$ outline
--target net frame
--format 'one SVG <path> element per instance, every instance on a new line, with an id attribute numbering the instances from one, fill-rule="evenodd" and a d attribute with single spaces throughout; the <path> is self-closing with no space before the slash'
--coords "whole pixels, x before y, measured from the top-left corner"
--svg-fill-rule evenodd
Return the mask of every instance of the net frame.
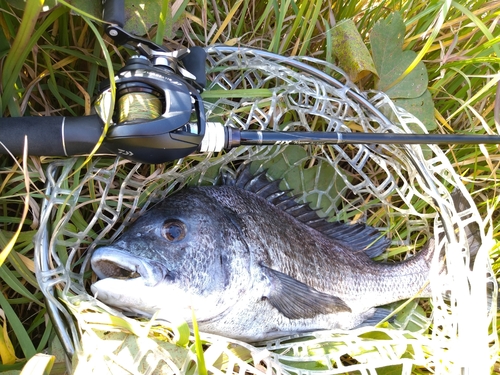
<path id="1" fill-rule="evenodd" d="M 216 168 L 226 174 L 235 174 L 231 165 L 252 161 L 263 166 L 270 159 L 282 157 L 290 170 L 303 163 L 332 166 L 346 184 L 335 197 L 328 196 L 320 186 L 302 192 L 302 200 L 315 195 L 318 205 L 323 198 L 332 201 L 323 213 L 341 219 L 368 219 L 382 208 L 387 212 L 386 217 L 377 216 L 377 227 L 390 231 L 392 218 L 404 218 L 405 236 L 393 241 L 407 247 L 414 243 L 416 234 L 438 238 L 437 247 L 446 253 L 447 276 L 431 275 L 433 315 L 431 335 L 424 334 L 427 318 L 422 316 L 423 328 L 416 332 L 369 328 L 363 328 L 350 331 L 329 331 L 284 338 L 265 343 L 265 349 L 210 335 L 203 337 L 227 351 L 231 344 L 244 347 L 255 357 L 253 366 L 226 353 L 231 362 L 222 369 L 210 364 L 211 371 L 218 373 L 318 373 L 299 364 L 306 362 L 325 363 L 320 372 L 326 374 L 338 374 L 353 371 L 364 374 L 376 374 L 376 369 L 388 366 L 401 366 L 401 373 L 410 373 L 415 365 L 430 368 L 437 373 L 487 372 L 493 364 L 499 347 L 495 324 L 497 288 L 488 255 L 493 242 L 487 231 L 488 221 L 481 218 L 473 201 L 442 150 L 436 145 L 391 145 L 309 146 L 306 158 L 290 161 L 286 159 L 286 144 L 273 147 L 241 147 L 219 155 L 195 155 L 176 162 L 160 175 L 145 176 L 140 173 L 140 165 L 117 159 L 110 165 L 105 165 L 98 159 L 93 160 L 84 177 L 67 186 L 71 176 L 81 165 L 81 159 L 76 158 L 54 162 L 47 169 L 47 198 L 43 203 L 40 224 L 35 247 L 36 274 L 42 291 L 46 297 L 49 312 L 69 358 L 74 355 L 81 360 L 85 348 L 80 340 L 85 333 L 98 328 L 80 319 L 75 325 L 74 314 L 83 314 L 99 304 L 86 292 L 86 272 L 92 249 L 115 240 L 129 223 L 154 203 L 190 182 L 215 184 L 219 178 L 211 172 Z M 419 120 L 394 104 L 385 94 L 376 91 L 360 92 L 340 69 L 329 63 L 306 57 L 292 59 L 258 50 L 223 46 L 207 47 L 208 59 L 209 90 L 226 90 L 229 94 L 214 101 L 205 101 L 207 121 L 216 120 L 240 129 L 279 130 L 313 130 L 311 119 L 321 124 L 322 130 L 334 132 L 359 130 L 370 133 L 426 131 Z M 97 208 L 85 231 L 71 231 L 72 216 L 82 204 L 80 193 L 90 185 L 98 187 Z M 371 357 L 364 362 L 346 367 L 340 357 L 328 353 L 311 355 L 311 347 L 325 341 L 334 342 L 346 353 L 354 353 L 357 348 L 370 346 Z M 473 269 L 469 268 L 470 256 L 464 227 L 472 223 L 478 224 L 482 244 Z M 145 358 L 154 351 L 135 356 L 134 363 L 123 373 L 152 373 L 160 369 L 158 363 L 144 367 Z M 449 193 L 458 189 L 469 204 L 458 211 Z M 266 87 L 272 95 L 259 98 L 244 95 Z M 391 339 L 360 339 L 368 332 L 380 332 Z M 480 330 L 469 325 L 470 316 L 482 317 Z M 412 346 L 413 358 L 407 358 L 400 353 L 400 348 Z M 375 167 L 380 178 L 374 182 L 368 171 Z M 166 372 L 181 373 L 187 368 L 175 368 L 170 364 Z M 345 164 L 360 177 L 354 178 L 346 172 Z M 61 219 L 52 227 L 51 222 L 59 211 Z M 128 167 L 126 176 L 118 176 L 124 164 Z M 443 298 L 451 284 L 450 302 Z M 305 181 L 304 172 L 299 171 L 301 181 Z M 93 233 L 98 221 L 100 231 Z M 489 296 L 485 291 L 487 285 L 491 287 Z"/>

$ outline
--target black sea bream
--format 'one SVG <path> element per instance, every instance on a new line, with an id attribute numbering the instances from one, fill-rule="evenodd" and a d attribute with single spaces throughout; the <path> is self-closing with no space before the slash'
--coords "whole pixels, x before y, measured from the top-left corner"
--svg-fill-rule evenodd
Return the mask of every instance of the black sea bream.
<path id="1" fill-rule="evenodd" d="M 169 321 L 191 320 L 193 308 L 200 330 L 248 341 L 256 341 L 304 331 L 339 328 L 350 329 L 373 317 L 376 307 L 413 296 L 423 289 L 421 296 L 429 296 L 428 278 L 433 247 L 429 246 L 407 261 L 396 263 L 375 262 L 371 259 L 385 250 L 390 242 L 378 230 L 361 224 L 328 223 L 307 206 L 299 203 L 278 188 L 279 181 L 269 182 L 263 173 L 253 177 L 247 167 L 232 185 L 188 188 L 165 199 L 137 220 L 113 245 L 97 249 L 91 259 L 92 268 L 100 280 L 92 285 L 92 291 L 99 300 L 133 315 L 150 316 L 158 312 L 158 317 Z"/>

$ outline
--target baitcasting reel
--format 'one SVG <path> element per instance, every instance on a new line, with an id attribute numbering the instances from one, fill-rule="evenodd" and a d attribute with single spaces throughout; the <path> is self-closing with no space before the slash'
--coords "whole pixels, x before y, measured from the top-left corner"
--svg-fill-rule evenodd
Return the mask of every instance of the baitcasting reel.
<path id="1" fill-rule="evenodd" d="M 205 68 L 205 51 L 200 47 L 169 52 L 150 41 L 137 38 L 126 32 L 119 26 L 111 25 L 106 30 L 107 34 L 117 42 L 135 50 L 139 55 L 130 58 L 115 78 L 117 98 L 117 105 L 113 114 L 113 124 L 106 135 L 103 147 L 111 152 L 136 161 L 154 163 L 178 159 L 190 154 L 197 150 L 205 134 L 205 118 L 202 99 L 200 93 L 206 85 Z M 97 106 L 109 104 L 105 97 L 112 94 L 109 86 L 102 93 L 100 98 L 96 101 L 96 111 L 104 113 L 108 110 Z"/>

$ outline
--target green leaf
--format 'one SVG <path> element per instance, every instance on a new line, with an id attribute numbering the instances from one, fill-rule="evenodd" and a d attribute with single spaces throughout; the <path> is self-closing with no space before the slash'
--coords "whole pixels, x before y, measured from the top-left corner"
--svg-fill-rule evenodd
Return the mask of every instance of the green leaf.
<path id="1" fill-rule="evenodd" d="M 59 339 L 56 334 L 54 336 L 52 331 L 52 336 L 49 346 L 47 355 L 48 354 L 52 355 L 55 358 L 52 370 L 50 375 L 60 375 L 67 374 L 67 369 L 66 364 L 68 359 L 67 354 Z"/>
<path id="2" fill-rule="evenodd" d="M 219 179 L 220 175 L 220 169 L 221 165 L 219 163 L 208 168 L 202 173 L 202 172 L 194 174 L 188 182 L 187 186 L 214 185 Z"/>
<path id="3" fill-rule="evenodd" d="M 417 55 L 414 51 L 402 51 L 403 46 L 405 26 L 399 13 L 395 12 L 386 19 L 376 23 L 370 35 L 370 40 L 375 64 L 379 73 L 379 78 L 376 82 L 376 88 L 387 93 L 392 98 L 410 98 L 422 95 L 427 88 L 428 80 L 427 73 L 424 64 L 420 64 L 404 79 L 398 84 L 393 84 L 403 73 Z"/>
<path id="4" fill-rule="evenodd" d="M 431 94 L 430 94 L 429 90 L 425 90 L 423 94 L 419 97 L 407 98 L 401 98 L 393 100 L 396 105 L 401 107 L 418 118 L 426 127 L 428 130 L 432 130 L 436 128 L 434 113 L 434 106 Z M 414 132 L 422 132 L 419 126 L 412 127 L 410 123 L 410 126 Z"/>
<path id="5" fill-rule="evenodd" d="M 313 208 L 319 209 L 318 215 L 328 215 L 332 207 L 338 204 L 337 199 L 341 196 L 340 191 L 345 188 L 346 184 L 342 177 L 330 165 L 319 160 L 317 164 L 308 168 L 305 167 L 305 163 L 310 160 L 310 156 L 306 152 L 303 147 L 292 145 L 285 148 L 284 151 L 277 156 L 264 162 L 260 161 L 253 162 L 251 166 L 251 170 L 254 174 L 259 168 L 267 169 L 267 174 L 273 179 L 283 179 L 279 187 L 284 190 L 291 189 L 294 194 L 302 194 L 302 200 L 310 203 Z"/>
<path id="6" fill-rule="evenodd" d="M 173 324 L 172 325 L 171 329 L 172 329 L 174 336 L 172 340 L 174 344 L 178 345 L 176 346 L 184 347 L 188 345 L 190 338 L 190 329 L 188 324 L 184 321 Z"/>
<path id="7" fill-rule="evenodd" d="M 1 107 L 3 112 L 8 105 L 11 113 L 12 114 L 20 113 L 15 100 L 15 83 L 24 64 L 28 55 L 30 54 L 35 44 L 48 27 L 59 17 L 67 11 L 63 7 L 55 8 L 35 29 L 29 29 L 33 26 L 32 19 L 36 12 L 38 18 L 39 11 L 37 14 L 38 6 L 28 7 L 28 11 L 23 14 L 23 21 L 20 26 L 19 31 L 5 60 L 3 66 L 2 77 L 4 77 L 2 82 L 3 86 L 2 100 L 0 100 Z M 24 23 L 25 19 L 31 20 L 29 22 Z"/>
<path id="8" fill-rule="evenodd" d="M 161 5 L 161 11 L 159 16 L 157 20 L 158 28 L 157 33 L 155 37 L 155 43 L 161 45 L 164 36 L 167 30 L 169 30 L 171 34 L 173 26 L 172 13 L 170 1 L 164 0 Z"/>
<path id="9" fill-rule="evenodd" d="M 405 26 L 399 12 L 394 12 L 385 19 L 376 23 L 370 35 L 370 39 L 374 62 L 379 75 L 375 82 L 375 88 L 384 92 L 400 106 L 417 117 L 425 126 L 429 130 L 436 129 L 434 118 L 434 106 L 431 95 L 427 89 L 428 83 L 427 69 L 421 61 L 404 79 L 399 79 L 418 55 L 413 51 L 402 51 L 405 32 Z"/>
<path id="10" fill-rule="evenodd" d="M 26 0 L 7 0 L 5 1 L 13 7 L 20 10 L 24 10 L 24 9 L 26 5 Z M 58 4 L 56 0 L 45 0 L 43 6 L 43 11 L 47 11 L 51 9 Z"/>
<path id="11" fill-rule="evenodd" d="M 160 19 L 162 19 L 159 29 L 163 29 L 166 37 L 171 37 L 173 20 L 172 21 L 171 7 L 168 5 L 168 12 L 162 13 L 162 6 L 165 2 L 170 4 L 170 1 L 154 0 L 143 0 L 140 2 L 133 0 L 125 0 L 125 22 L 124 29 L 132 34 L 140 36 L 147 34 L 153 25 L 158 25 Z M 75 7 L 89 15 L 100 19 L 102 14 L 102 6 L 100 0 L 71 0 L 70 3 Z"/>
<path id="12" fill-rule="evenodd" d="M 158 24 L 158 17 L 161 13 L 161 1 L 149 0 L 144 0 L 140 2 L 133 0 L 125 0 L 125 23 L 124 28 L 128 31 L 135 35 L 145 35 L 153 25 Z"/>
<path id="13" fill-rule="evenodd" d="M 373 60 L 354 23 L 350 18 L 339 22 L 332 30 L 332 52 L 338 60 L 338 64 L 348 75 L 354 83 L 371 73 L 378 75 Z"/>
<path id="14" fill-rule="evenodd" d="M 418 300 L 409 301 L 397 315 L 394 323 L 399 329 L 403 329 L 412 332 L 425 332 L 429 327 L 431 322 L 429 318 L 427 318 L 425 312 L 422 307 L 418 304 Z"/>
<path id="15" fill-rule="evenodd" d="M 79 11 L 97 19 L 102 19 L 102 8 L 101 1 L 97 0 L 70 0 L 67 2 L 79 10 Z"/>

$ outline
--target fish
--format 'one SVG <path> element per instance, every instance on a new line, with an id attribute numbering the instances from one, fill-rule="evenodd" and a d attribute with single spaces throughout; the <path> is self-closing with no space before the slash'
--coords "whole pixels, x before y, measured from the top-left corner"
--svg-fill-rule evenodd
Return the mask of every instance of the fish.
<path id="1" fill-rule="evenodd" d="M 280 180 L 269 181 L 265 171 L 254 175 L 245 167 L 232 182 L 217 186 L 204 186 L 185 188 L 167 197 L 139 218 L 113 244 L 96 249 L 91 257 L 91 266 L 98 279 L 91 287 L 94 297 L 128 315 L 150 317 L 171 322 L 181 319 L 191 324 L 194 313 L 200 331 L 249 342 L 262 341 L 298 333 L 329 329 L 351 329 L 364 324 L 374 324 L 387 314 L 381 306 L 416 296 L 429 297 L 432 291 L 428 282 L 434 248 L 432 240 L 417 254 L 401 262 L 384 262 L 372 260 L 387 249 L 392 241 L 379 230 L 362 223 L 331 222 L 321 216 L 306 203 L 298 203 L 296 197 L 279 188 Z"/>

